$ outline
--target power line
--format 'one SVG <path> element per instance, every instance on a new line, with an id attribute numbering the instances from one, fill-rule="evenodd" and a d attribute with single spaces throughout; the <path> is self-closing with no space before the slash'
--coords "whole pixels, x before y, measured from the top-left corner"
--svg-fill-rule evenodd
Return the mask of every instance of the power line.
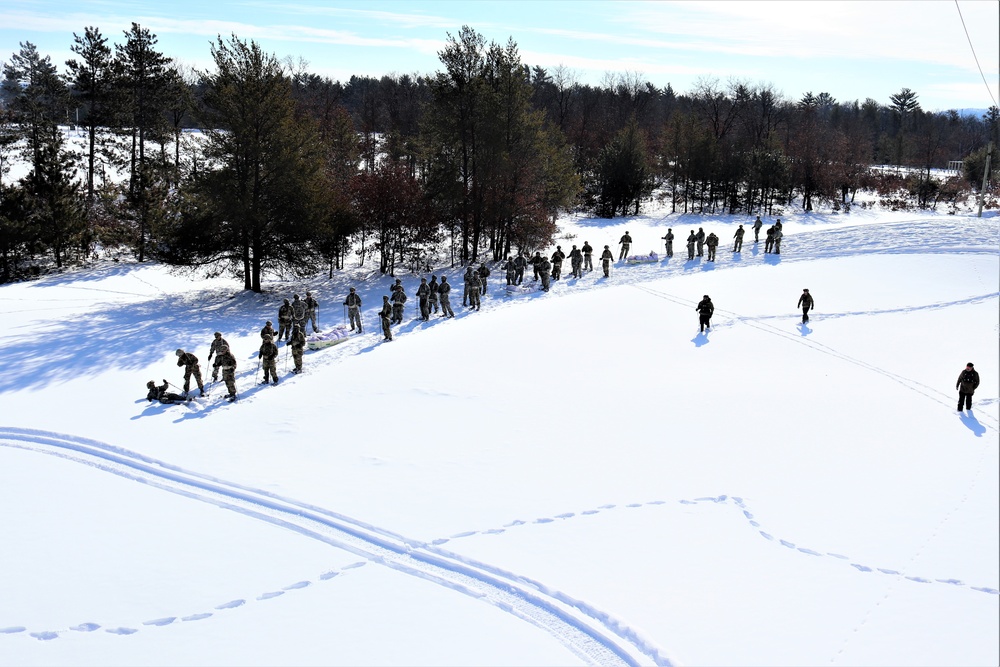
<path id="1" fill-rule="evenodd" d="M 955 0 L 956 9 L 957 9 L 971 50 L 980 73 L 989 95 L 993 102 L 993 106 L 997 106 L 996 100 L 993 96 L 993 93 L 984 75 L 970 37 L 959 6 L 958 0 Z"/>

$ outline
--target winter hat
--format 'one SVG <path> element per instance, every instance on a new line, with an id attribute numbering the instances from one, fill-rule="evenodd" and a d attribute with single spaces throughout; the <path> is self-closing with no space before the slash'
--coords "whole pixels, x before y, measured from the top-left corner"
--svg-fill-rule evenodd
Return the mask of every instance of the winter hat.
<path id="1" fill-rule="evenodd" d="M 178 348 L 175 353 L 178 357 L 184 354 L 184 350 L 179 348 Z"/>
<path id="2" fill-rule="evenodd" d="M 967 368 L 971 368 L 975 366 L 972 364 L 974 363 L 970 362 L 968 363 L 967 364 Z"/>

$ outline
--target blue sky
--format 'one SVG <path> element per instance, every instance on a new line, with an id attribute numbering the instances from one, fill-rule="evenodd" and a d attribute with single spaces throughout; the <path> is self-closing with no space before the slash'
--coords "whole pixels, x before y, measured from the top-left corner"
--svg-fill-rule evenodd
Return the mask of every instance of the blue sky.
<path id="1" fill-rule="evenodd" d="M 218 34 L 257 40 L 269 53 L 308 61 L 308 69 L 343 81 L 352 74 L 431 73 L 440 68 L 437 55 L 448 35 L 468 24 L 492 41 L 516 40 L 525 63 L 552 69 L 563 64 L 580 82 L 598 84 L 609 74 L 631 72 L 661 87 L 669 82 L 677 92 L 689 92 L 700 79 L 767 83 L 794 100 L 807 91 L 828 92 L 839 100 L 872 98 L 887 104 L 890 95 L 905 87 L 915 90 L 924 109 L 985 108 L 999 100 L 1000 4 L 994 0 L 960 0 L 958 4 L 993 98 L 976 65 L 954 0 L 831 2 L 813 0 L 793 2 L 639 2 L 511 0 L 504 2 L 469 0 L 437 2 L 317 2 L 299 0 L 284 4 L 261 0 L 177 0 L 149 2 L 114 0 L 1 0 L 0 5 L 0 60 L 7 61 L 23 41 L 31 41 L 60 65 L 71 56 L 72 35 L 93 24 L 114 42 L 134 20 L 158 35 L 161 51 L 186 65 L 205 69 L 210 66 L 209 42 Z"/>

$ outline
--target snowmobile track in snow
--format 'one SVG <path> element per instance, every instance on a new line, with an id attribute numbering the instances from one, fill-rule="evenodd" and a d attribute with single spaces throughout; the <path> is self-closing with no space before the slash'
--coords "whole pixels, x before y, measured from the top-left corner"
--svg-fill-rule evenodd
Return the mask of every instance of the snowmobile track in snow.
<path id="1" fill-rule="evenodd" d="M 637 665 L 650 662 L 664 667 L 671 664 L 662 651 L 614 618 L 582 602 L 531 580 L 491 567 L 323 509 L 186 470 L 131 451 L 84 438 L 30 429 L 0 427 L 0 445 L 57 456 L 179 495 L 215 505 L 293 531 L 393 569 L 486 602 L 546 632 L 586 663 L 597 665 Z M 29 633 L 39 639 L 55 639 L 59 633 L 47 631 Z M 138 630 L 130 628 L 107 629 L 108 633 L 131 634 Z M 0 634 L 20 633 L 25 628 L 0 628 Z M 182 620 L 200 620 L 208 617 L 198 613 Z M 167 619 L 157 619 L 152 625 L 167 625 Z"/>

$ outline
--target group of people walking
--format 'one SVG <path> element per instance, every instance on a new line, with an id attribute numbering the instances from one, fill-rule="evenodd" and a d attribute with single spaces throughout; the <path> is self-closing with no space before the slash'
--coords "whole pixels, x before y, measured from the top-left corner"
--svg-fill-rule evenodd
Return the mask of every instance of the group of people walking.
<path id="1" fill-rule="evenodd" d="M 697 232 L 690 230 L 689 235 L 686 239 L 687 259 L 692 261 L 697 257 L 703 257 L 707 248 L 707 261 L 712 262 L 716 261 L 716 252 L 721 240 L 714 232 L 706 234 L 703 228 L 699 227 Z M 765 232 L 765 253 L 780 254 L 780 246 L 783 235 L 780 218 Z M 743 244 L 743 239 L 746 233 L 744 227 L 741 223 L 733 235 L 733 253 L 741 253 Z M 666 235 L 660 238 L 665 241 L 666 257 L 674 257 L 673 244 L 675 237 L 672 228 L 668 228 Z M 752 224 L 754 234 L 754 243 L 758 243 L 760 231 L 763 225 L 759 215 Z"/>

